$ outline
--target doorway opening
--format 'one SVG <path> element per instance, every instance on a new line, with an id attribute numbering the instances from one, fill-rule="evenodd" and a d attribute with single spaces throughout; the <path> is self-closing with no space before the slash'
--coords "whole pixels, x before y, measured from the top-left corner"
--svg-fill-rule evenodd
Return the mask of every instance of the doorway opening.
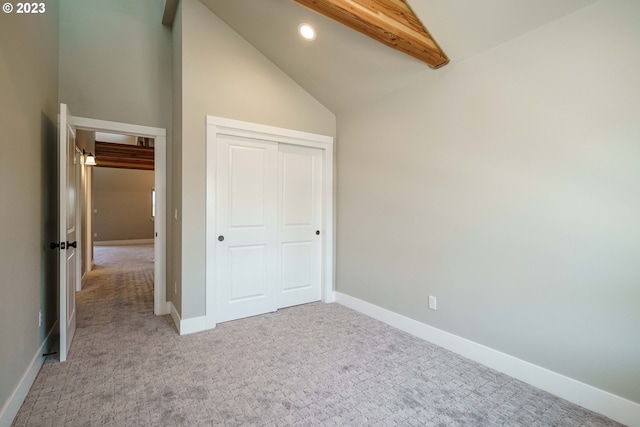
<path id="1" fill-rule="evenodd" d="M 100 132 L 90 132 L 90 138 L 93 142 L 96 165 L 91 168 L 92 177 L 91 200 L 86 207 L 87 214 L 91 219 L 91 236 L 87 236 L 88 230 L 82 230 L 83 239 L 93 237 L 93 268 L 104 270 L 96 273 L 100 276 L 107 272 L 114 283 L 124 281 L 125 285 L 149 290 L 140 294 L 145 296 L 142 310 L 153 312 L 153 302 L 154 229 L 155 215 L 154 202 L 155 197 L 154 170 L 154 140 L 150 138 Z M 92 274 L 90 280 L 82 281 L 83 288 L 89 283 L 95 283 L 96 274 Z M 86 131 L 77 130 L 78 139 Z"/>
<path id="2" fill-rule="evenodd" d="M 108 144 L 117 142 L 101 140 L 112 138 L 127 138 L 131 143 L 126 145 L 132 148 L 143 146 L 149 147 L 153 144 L 152 175 L 146 177 L 137 170 L 132 171 L 126 167 L 112 164 L 100 171 L 116 180 L 143 179 L 153 184 L 145 195 L 148 200 L 147 230 L 142 230 L 146 235 L 139 239 L 127 239 L 109 238 L 110 231 L 106 229 L 105 234 L 94 236 L 94 225 L 91 220 L 96 208 L 100 214 L 100 207 L 96 207 L 93 202 L 94 196 L 91 192 L 91 180 L 95 178 L 96 170 L 91 173 L 86 173 L 85 177 L 88 184 L 83 187 L 85 206 L 83 206 L 86 218 L 83 237 L 87 242 L 83 247 L 82 259 L 87 267 L 86 271 L 90 271 L 93 260 L 93 239 L 102 239 L 108 243 L 116 244 L 129 243 L 153 243 L 154 277 L 154 297 L 153 312 L 157 315 L 169 314 L 168 305 L 166 301 L 166 187 L 166 130 L 162 129 L 79 117 L 73 117 L 77 131 L 87 131 L 99 135 L 94 140 Z M 130 206 L 120 206 L 121 210 L 127 211 Z M 95 144 L 92 149 L 95 151 L 101 149 Z M 121 173 L 115 172 L 109 169 L 121 169 Z M 100 161 L 97 155 L 98 165 Z M 142 185 L 138 182 L 138 188 Z"/>

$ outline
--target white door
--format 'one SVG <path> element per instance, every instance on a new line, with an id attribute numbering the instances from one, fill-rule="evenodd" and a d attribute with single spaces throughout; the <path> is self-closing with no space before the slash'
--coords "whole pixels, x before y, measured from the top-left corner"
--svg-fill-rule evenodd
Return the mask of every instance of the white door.
<path id="1" fill-rule="evenodd" d="M 217 240 L 216 247 L 217 323 L 274 311 L 277 307 L 277 193 L 277 177 L 278 147 L 276 143 L 245 138 L 220 135 L 217 140 L 216 183 L 216 228 Z"/>
<path id="2" fill-rule="evenodd" d="M 59 317 L 60 333 L 59 356 L 61 362 L 66 360 L 76 327 L 76 303 L 75 298 L 76 282 L 80 280 L 78 273 L 76 250 L 76 182 L 78 162 L 75 147 L 75 130 L 72 124 L 72 117 L 65 103 L 60 105 L 60 114 L 59 163 L 59 178 L 60 252 L 59 303 Z"/>
<path id="3" fill-rule="evenodd" d="M 280 254 L 280 264 L 278 308 L 287 307 L 321 300 L 321 243 L 323 238 L 321 229 L 322 195 L 322 150 L 309 147 L 279 144 L 279 203 L 278 218 Z"/>

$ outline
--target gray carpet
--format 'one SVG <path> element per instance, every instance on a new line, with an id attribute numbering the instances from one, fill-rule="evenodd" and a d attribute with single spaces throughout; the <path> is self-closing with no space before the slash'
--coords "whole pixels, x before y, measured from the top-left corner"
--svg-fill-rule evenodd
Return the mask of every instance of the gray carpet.
<path id="1" fill-rule="evenodd" d="M 169 316 L 153 316 L 153 252 L 150 246 L 96 248 L 97 269 L 89 274 L 84 289 L 78 295 L 78 327 L 67 363 L 59 363 L 53 356 L 47 359 L 16 418 L 14 426 L 194 426 L 220 425 L 437 426 L 610 426 L 620 424 L 416 338 L 339 305 L 316 303 L 285 309 L 279 312 L 218 325 L 214 330 L 179 337 Z"/>

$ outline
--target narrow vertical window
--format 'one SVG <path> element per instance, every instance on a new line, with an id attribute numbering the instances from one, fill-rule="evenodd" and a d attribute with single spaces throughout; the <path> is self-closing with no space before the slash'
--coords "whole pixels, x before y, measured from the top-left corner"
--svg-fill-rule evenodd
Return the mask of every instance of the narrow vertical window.
<path id="1" fill-rule="evenodd" d="M 156 203 L 155 196 L 155 190 L 153 187 L 151 190 L 151 214 L 152 220 L 155 219 L 155 207 Z"/>

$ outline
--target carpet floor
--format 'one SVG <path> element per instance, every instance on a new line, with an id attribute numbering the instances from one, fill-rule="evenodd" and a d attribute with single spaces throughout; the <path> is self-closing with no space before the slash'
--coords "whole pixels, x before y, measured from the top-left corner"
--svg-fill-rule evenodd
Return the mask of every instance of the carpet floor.
<path id="1" fill-rule="evenodd" d="M 86 276 L 84 289 L 77 294 L 78 314 L 76 333 L 67 362 L 59 363 L 54 355 L 47 358 L 13 424 L 17 426 L 207 426 L 230 425 L 283 426 L 500 426 L 609 426 L 620 425 L 608 419 L 337 304 L 314 303 L 281 310 L 275 313 L 224 323 L 209 331 L 179 337 L 170 316 L 153 316 L 153 250 L 151 246 L 95 247 L 96 269 Z"/>

